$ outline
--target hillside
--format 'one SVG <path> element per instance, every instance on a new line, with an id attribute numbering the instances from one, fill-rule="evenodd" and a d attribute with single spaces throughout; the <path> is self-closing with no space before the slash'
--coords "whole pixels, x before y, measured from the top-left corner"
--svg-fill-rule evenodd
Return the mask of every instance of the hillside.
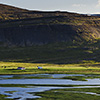
<path id="1" fill-rule="evenodd" d="M 77 41 L 81 42 L 85 41 L 89 41 L 94 40 L 100 38 L 100 28 L 99 30 L 100 24 L 100 18 L 90 17 L 85 17 L 77 16 L 79 17 L 59 16 L 54 16 L 50 17 L 34 18 L 23 19 L 17 20 L 13 20 L 1 21 L 0 26 L 0 41 L 8 45 L 19 45 L 21 46 L 26 45 L 43 44 L 51 43 L 56 42 Z"/>
<path id="2" fill-rule="evenodd" d="M 0 29 L 0 40 L 1 44 L 11 46 L 11 45 L 22 46 L 30 46 L 39 44 L 44 44 L 58 42 L 66 42 L 71 41 L 69 42 L 77 41 L 81 42 L 85 41 L 89 41 L 97 39 L 100 37 L 100 28 L 99 30 L 100 22 L 100 18 L 99 17 L 83 15 L 75 13 L 66 12 L 62 12 L 58 11 L 52 12 L 32 11 L 22 9 L 1 4 L 0 7 L 0 11 L 2 18 L 1 16 Z"/>
<path id="3" fill-rule="evenodd" d="M 0 61 L 8 61 L 29 62 L 33 62 L 38 63 L 36 62 L 45 63 L 78 63 L 86 61 L 91 61 L 95 62 L 100 61 L 99 56 L 99 48 L 100 40 L 99 42 L 100 34 L 100 17 L 94 16 L 83 15 L 75 13 L 57 11 L 53 12 L 32 11 L 31 11 L 14 7 L 0 4 Z"/>
<path id="4" fill-rule="evenodd" d="M 59 12 L 61 11 L 50 12 L 36 11 L 30 11 L 28 10 L 15 7 L 2 4 L 0 4 L 0 19 L 1 21 L 8 20 L 13 20 L 18 19 L 16 20 L 20 19 L 35 18 L 44 17 L 59 16 L 63 16 L 61 15 L 66 16 L 78 16 L 79 14 L 72 13 L 74 14 L 67 12 Z"/>

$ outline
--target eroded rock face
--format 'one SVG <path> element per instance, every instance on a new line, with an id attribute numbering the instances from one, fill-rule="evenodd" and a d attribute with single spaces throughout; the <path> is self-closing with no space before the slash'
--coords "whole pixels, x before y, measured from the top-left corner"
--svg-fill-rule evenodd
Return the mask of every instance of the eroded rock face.
<path id="1" fill-rule="evenodd" d="M 100 38 L 100 28 L 99 30 L 100 24 L 100 18 L 96 16 L 90 16 L 74 13 L 67 12 L 53 11 L 55 12 L 31 11 L 14 7 L 6 5 L 0 4 L 0 47 L 1 45 L 12 46 L 12 45 L 19 46 L 28 46 L 45 44 L 49 43 L 60 42 L 67 42 L 77 40 L 78 42 L 86 40 L 87 41 Z"/>
<path id="2" fill-rule="evenodd" d="M 0 29 L 0 41 L 3 42 L 4 42 L 9 45 L 24 45 L 29 46 L 35 44 L 45 44 L 55 42 L 59 42 L 68 41 L 72 40 L 73 36 L 76 34 L 75 29 L 74 31 L 70 25 L 35 25 L 33 26 L 17 27 L 1 28 Z"/>
<path id="3" fill-rule="evenodd" d="M 59 42 L 65 42 L 72 41 L 76 39 L 81 40 L 81 39 L 88 40 L 95 39 L 100 37 L 100 29 L 97 27 L 93 27 L 93 26 L 91 27 L 87 26 L 89 27 L 84 26 L 84 28 L 82 25 L 80 26 L 66 25 L 57 24 L 53 25 L 40 25 L 24 26 L 12 27 L 8 27 L 0 28 L 0 40 L 1 44 L 3 43 L 9 46 L 10 45 L 23 46 L 27 46 L 38 45 L 50 43 Z M 80 29 L 81 31 L 81 32 L 76 30 Z"/>

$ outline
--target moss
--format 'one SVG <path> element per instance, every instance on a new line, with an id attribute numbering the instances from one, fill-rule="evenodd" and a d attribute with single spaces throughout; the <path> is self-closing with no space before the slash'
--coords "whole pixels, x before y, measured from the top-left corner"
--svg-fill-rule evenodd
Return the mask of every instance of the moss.
<path id="1" fill-rule="evenodd" d="M 8 96 L 0 94 L 0 100 L 14 100 L 12 99 L 4 98 Z"/>
<path id="2" fill-rule="evenodd" d="M 48 100 L 46 99 L 51 100 L 99 100 L 100 98 L 100 96 L 93 95 L 89 94 L 82 93 L 78 93 L 70 92 L 74 90 L 75 91 L 85 91 L 94 92 L 94 94 L 96 89 L 96 91 L 100 90 L 96 88 L 94 89 L 68 89 L 54 90 L 44 92 L 36 93 L 36 95 L 40 96 L 43 98 L 34 99 L 37 100 Z"/>
<path id="3" fill-rule="evenodd" d="M 87 81 L 85 77 L 83 76 L 69 76 L 61 78 L 64 79 L 69 79 L 77 81 Z"/>

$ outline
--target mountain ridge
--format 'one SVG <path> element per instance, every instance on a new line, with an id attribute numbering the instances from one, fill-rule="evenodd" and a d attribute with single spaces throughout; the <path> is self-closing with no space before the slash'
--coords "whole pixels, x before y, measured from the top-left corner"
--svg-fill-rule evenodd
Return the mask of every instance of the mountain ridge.
<path id="1" fill-rule="evenodd" d="M 91 16 L 74 13 L 67 12 L 53 11 L 55 12 L 36 11 L 32 11 L 20 9 L 14 7 L 13 9 L 10 5 L 8 10 L 8 6 L 4 5 L 5 9 L 6 10 L 1 13 L 0 14 L 0 61 L 9 62 L 18 62 L 39 63 L 48 63 L 59 64 L 63 64 L 74 63 L 72 64 L 79 63 L 89 63 L 100 62 L 100 17 L 95 16 Z"/>
<path id="2" fill-rule="evenodd" d="M 77 41 L 81 42 L 88 41 L 92 41 L 96 39 L 100 38 L 100 28 L 99 30 L 100 22 L 100 17 L 91 16 L 74 13 L 57 11 L 52 12 L 44 11 L 31 11 L 24 9 L 14 7 L 0 4 L 0 16 L 1 20 L 0 25 L 0 40 L 1 44 L 10 46 L 8 45 L 24 46 L 28 46 L 44 44 L 52 43 L 57 42 L 66 42 L 71 41 L 69 42 Z"/>
<path id="3" fill-rule="evenodd" d="M 2 4 L 0 4 L 0 15 L 2 16 L 1 19 L 2 20 L 13 20 L 13 17 L 15 19 L 19 19 L 32 18 L 43 17 L 58 16 L 73 16 L 71 15 L 78 16 L 83 16 L 85 15 L 81 15 L 77 13 L 72 13 L 65 11 L 45 11 L 31 10 L 23 9 L 16 7 L 11 6 Z"/>

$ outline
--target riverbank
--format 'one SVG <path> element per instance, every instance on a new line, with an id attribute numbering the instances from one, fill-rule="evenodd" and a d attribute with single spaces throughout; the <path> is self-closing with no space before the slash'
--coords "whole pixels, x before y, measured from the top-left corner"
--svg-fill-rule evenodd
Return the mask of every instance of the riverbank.
<path id="1" fill-rule="evenodd" d="M 21 100 L 25 99 L 28 100 L 56 100 L 66 100 L 66 98 L 68 98 L 67 100 L 74 100 L 74 99 L 76 95 L 77 96 L 79 97 L 76 99 L 75 100 L 83 100 L 84 97 L 84 100 L 88 100 L 87 97 L 92 100 L 98 100 L 100 99 L 100 95 L 98 91 L 99 89 L 100 91 L 100 75 L 95 75 L 89 74 L 91 75 L 81 74 L 31 74 L 29 75 L 0 75 L 0 100 L 16 100 L 14 99 Z M 58 95 L 60 96 L 57 96 Z"/>
<path id="2" fill-rule="evenodd" d="M 73 86 L 60 87 L 54 86 L 56 87 L 52 86 L 54 87 L 50 86 L 32 86 L 22 87 L 24 86 L 20 87 L 15 87 L 12 86 L 8 87 L 0 87 L 0 92 L 3 94 L 0 94 L 0 100 L 16 100 L 14 99 L 21 100 L 25 99 L 30 100 L 55 100 L 55 99 L 58 100 L 67 100 L 65 99 L 70 100 L 99 100 L 100 98 L 100 86 Z"/>
<path id="3" fill-rule="evenodd" d="M 100 63 L 90 63 L 74 64 L 56 64 L 40 63 L 25 63 L 9 62 L 0 62 L 0 75 L 16 74 L 44 74 L 42 73 L 57 74 L 57 73 L 61 74 L 59 73 L 64 74 L 64 73 L 67 74 L 100 74 Z M 20 70 L 16 69 L 19 67 L 23 67 L 26 69 L 24 70 Z M 38 69 L 37 66 L 41 66 L 42 68 L 43 69 Z"/>
<path id="4" fill-rule="evenodd" d="M 43 98 L 37 98 L 36 100 L 99 100 L 100 98 L 100 93 L 99 95 L 100 91 L 100 88 L 76 88 L 78 89 L 75 88 L 73 89 L 61 89 L 48 91 L 36 93 L 34 94 L 40 96 Z M 34 100 L 36 99 L 32 99 Z"/>

